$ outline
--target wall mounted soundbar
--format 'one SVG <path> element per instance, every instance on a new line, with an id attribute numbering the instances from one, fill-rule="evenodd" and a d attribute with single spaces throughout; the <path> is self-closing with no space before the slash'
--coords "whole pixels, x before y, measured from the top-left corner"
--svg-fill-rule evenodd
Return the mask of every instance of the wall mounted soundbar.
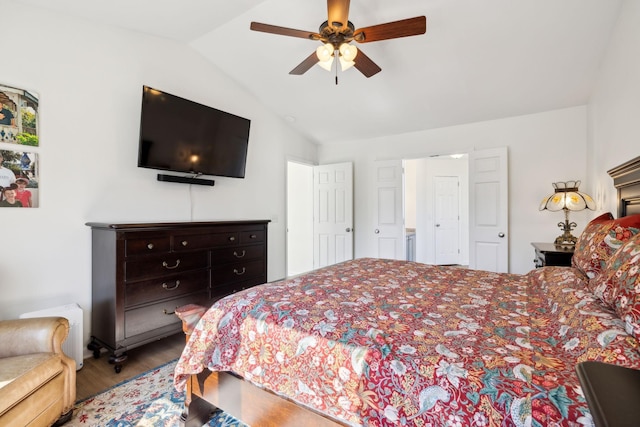
<path id="1" fill-rule="evenodd" d="M 161 174 L 157 174 L 157 180 L 159 181 L 179 183 L 191 184 L 211 186 L 214 186 L 215 181 L 207 179 L 192 177 L 186 177 L 171 175 Z"/>

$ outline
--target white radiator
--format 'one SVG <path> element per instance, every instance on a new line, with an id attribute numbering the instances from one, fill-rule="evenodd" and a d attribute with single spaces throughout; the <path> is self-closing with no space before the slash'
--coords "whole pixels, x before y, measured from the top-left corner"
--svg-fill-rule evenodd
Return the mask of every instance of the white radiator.
<path id="1" fill-rule="evenodd" d="M 76 370 L 83 368 L 83 312 L 78 304 L 73 303 L 65 305 L 22 314 L 18 317 L 23 318 L 50 317 L 55 316 L 64 317 L 69 321 L 70 331 L 68 336 L 62 346 L 64 353 L 75 360 L 76 364 Z"/>

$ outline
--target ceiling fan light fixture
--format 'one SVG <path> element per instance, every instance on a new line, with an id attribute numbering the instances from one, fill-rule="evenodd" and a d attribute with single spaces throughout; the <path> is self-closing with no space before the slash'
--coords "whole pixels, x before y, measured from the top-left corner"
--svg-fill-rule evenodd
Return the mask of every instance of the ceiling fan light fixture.
<path id="1" fill-rule="evenodd" d="M 350 68 L 355 65 L 355 62 L 346 60 L 342 55 L 341 57 L 340 55 L 339 60 L 341 66 L 341 70 L 344 71 Z"/>
<path id="2" fill-rule="evenodd" d="M 331 43 L 327 43 L 322 45 L 317 48 L 316 53 L 317 56 L 319 61 L 322 62 L 327 61 L 332 59 L 334 52 L 334 48 L 332 44 Z"/>
<path id="3" fill-rule="evenodd" d="M 357 29 L 349 19 L 349 12 L 350 0 L 327 0 L 328 19 L 319 26 L 318 32 L 300 30 L 256 22 L 251 22 L 250 30 L 305 39 L 325 43 L 288 73 L 294 75 L 301 75 L 318 63 L 324 68 L 331 71 L 333 59 L 337 58 L 342 65 L 342 70 L 355 66 L 365 77 L 369 78 L 381 71 L 381 68 L 366 55 L 349 42 L 361 43 L 381 41 L 419 35 L 426 33 L 426 16 L 421 16 L 384 23 Z M 337 65 L 336 67 L 336 85 L 337 81 Z"/>
<path id="4" fill-rule="evenodd" d="M 342 43 L 339 48 L 340 54 L 342 58 L 349 62 L 353 62 L 358 52 L 358 48 L 347 43 Z"/>
<path id="5" fill-rule="evenodd" d="M 333 57 L 329 57 L 329 59 L 324 61 L 319 61 L 318 64 L 319 66 L 328 71 L 331 71 L 332 69 Z"/>

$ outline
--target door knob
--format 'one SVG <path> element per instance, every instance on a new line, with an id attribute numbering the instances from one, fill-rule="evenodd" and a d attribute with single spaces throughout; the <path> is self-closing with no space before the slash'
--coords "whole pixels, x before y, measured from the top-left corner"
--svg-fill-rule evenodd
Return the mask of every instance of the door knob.
<path id="1" fill-rule="evenodd" d="M 502 232 L 500 232 L 499 234 L 498 232 L 498 237 L 502 238 L 506 235 Z"/>
<path id="2" fill-rule="evenodd" d="M 344 230 L 347 232 L 351 232 L 351 228 L 348 227 Z"/>
<path id="3" fill-rule="evenodd" d="M 434 226 L 439 227 L 440 227 L 440 224 L 437 224 Z"/>
<path id="4" fill-rule="evenodd" d="M 373 232 L 376 234 L 379 234 L 380 233 L 379 229 L 377 229 Z"/>

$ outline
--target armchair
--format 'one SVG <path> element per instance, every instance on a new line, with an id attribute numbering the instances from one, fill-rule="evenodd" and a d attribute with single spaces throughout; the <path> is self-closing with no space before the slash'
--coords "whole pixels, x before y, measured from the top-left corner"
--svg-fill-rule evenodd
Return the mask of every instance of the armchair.
<path id="1" fill-rule="evenodd" d="M 61 347 L 69 332 L 68 320 L 61 317 L 43 317 L 0 321 L 0 426 L 50 426 L 63 424 L 71 418 L 76 396 L 76 378 L 75 361 L 64 354 Z"/>

